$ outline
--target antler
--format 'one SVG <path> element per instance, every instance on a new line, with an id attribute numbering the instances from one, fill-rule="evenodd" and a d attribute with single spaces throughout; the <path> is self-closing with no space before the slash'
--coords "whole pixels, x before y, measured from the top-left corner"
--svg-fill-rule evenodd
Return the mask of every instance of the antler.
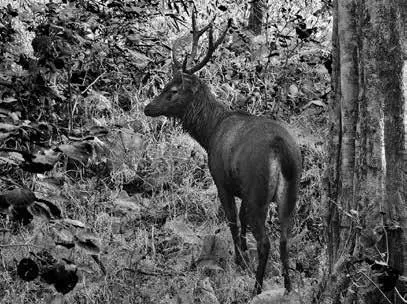
<path id="1" fill-rule="evenodd" d="M 188 74 L 192 74 L 198 71 L 203 68 L 210 59 L 213 53 L 222 42 L 226 35 L 227 31 L 231 25 L 233 19 L 229 19 L 226 28 L 216 41 L 214 41 L 213 36 L 213 24 L 215 17 L 204 27 L 201 30 L 197 29 L 196 20 L 196 10 L 194 10 L 192 14 L 192 43 L 191 54 L 187 54 L 184 59 L 182 65 L 180 64 L 173 51 L 173 62 L 175 70 L 180 70 L 182 66 L 182 72 Z M 186 68 L 189 60 L 195 58 L 197 51 L 199 39 L 207 30 L 208 32 L 208 49 L 206 54 L 202 60 L 198 63 L 190 68 Z"/>
<path id="2" fill-rule="evenodd" d="M 213 32 L 212 27 L 213 27 L 213 23 L 215 20 L 216 16 L 204 27 L 200 30 L 197 29 L 196 20 L 196 7 L 193 11 L 192 16 L 192 43 L 191 54 L 187 57 L 191 58 L 191 62 L 196 56 L 198 46 L 199 39 L 210 27 L 210 31 Z"/>

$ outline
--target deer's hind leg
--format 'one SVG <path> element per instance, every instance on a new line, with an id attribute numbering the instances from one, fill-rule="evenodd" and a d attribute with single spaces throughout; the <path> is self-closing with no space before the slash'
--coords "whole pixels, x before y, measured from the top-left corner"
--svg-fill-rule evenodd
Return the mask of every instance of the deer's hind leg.
<path id="1" fill-rule="evenodd" d="M 269 204 L 267 198 L 268 190 L 265 182 L 261 178 L 261 176 L 257 176 L 258 180 L 252 184 L 248 194 L 243 201 L 244 205 L 247 206 L 247 211 L 245 220 L 250 227 L 257 244 L 258 262 L 256 273 L 256 280 L 254 289 L 254 293 L 257 294 L 261 293 L 265 271 L 270 250 L 270 244 L 265 225 L 268 207 Z"/>
<path id="2" fill-rule="evenodd" d="M 241 228 L 240 233 L 240 237 L 241 247 L 242 251 L 247 251 L 247 241 L 246 237 L 247 229 L 247 222 L 248 220 L 247 215 L 248 217 L 247 203 L 246 201 L 242 201 L 242 202 L 239 214 L 240 226 Z"/>
<path id="3" fill-rule="evenodd" d="M 253 235 L 256 240 L 257 244 L 258 260 L 258 265 L 256 271 L 256 277 L 255 288 L 254 292 L 257 294 L 261 293 L 263 282 L 265 272 L 270 249 L 270 243 L 266 231 L 265 223 L 267 212 L 267 203 L 266 205 L 263 200 L 261 202 L 251 201 L 252 205 L 251 216 L 251 225 Z"/>
<path id="4" fill-rule="evenodd" d="M 243 254 L 241 240 L 239 233 L 239 229 L 237 221 L 237 209 L 234 196 L 223 187 L 218 185 L 218 195 L 226 216 L 231 233 L 234 244 L 235 254 L 235 261 L 238 266 L 244 267 Z"/>
<path id="5" fill-rule="evenodd" d="M 286 291 L 289 292 L 292 290 L 291 280 L 289 274 L 289 259 L 288 240 L 291 227 L 292 223 L 292 216 L 295 205 L 297 193 L 297 187 L 295 182 L 288 182 L 282 177 L 280 180 L 278 188 L 276 195 L 276 199 L 278 206 L 278 210 L 280 225 L 280 257 L 282 265 L 284 284 Z"/>

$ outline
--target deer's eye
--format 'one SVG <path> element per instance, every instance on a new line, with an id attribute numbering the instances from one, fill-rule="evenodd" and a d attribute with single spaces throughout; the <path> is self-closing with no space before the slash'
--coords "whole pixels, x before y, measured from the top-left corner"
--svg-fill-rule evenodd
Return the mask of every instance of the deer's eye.
<path id="1" fill-rule="evenodd" d="M 173 94 L 177 94 L 178 92 L 178 88 L 176 87 L 172 87 L 170 90 L 171 93 Z"/>

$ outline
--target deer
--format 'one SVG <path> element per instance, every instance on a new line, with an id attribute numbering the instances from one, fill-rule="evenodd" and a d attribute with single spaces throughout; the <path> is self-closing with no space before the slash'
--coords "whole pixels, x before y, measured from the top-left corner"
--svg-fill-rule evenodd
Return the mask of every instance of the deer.
<path id="1" fill-rule="evenodd" d="M 208 46 L 207 51 L 202 60 L 188 67 L 191 59 L 187 53 L 182 63 L 176 58 L 174 46 L 172 50 L 173 78 L 164 88 L 161 93 L 144 107 L 145 116 L 157 117 L 162 115 L 179 121 L 185 131 L 191 135 L 207 152 L 209 169 L 217 189 L 219 199 L 229 226 L 234 244 L 235 261 L 238 266 L 245 267 L 245 253 L 248 249 L 247 245 L 246 232 L 250 229 L 256 241 L 257 246 L 258 262 L 255 277 L 254 295 L 261 293 L 265 271 L 270 250 L 270 245 L 265 224 L 270 203 L 274 201 L 278 206 L 278 214 L 280 225 L 280 238 L 279 249 L 286 294 L 292 290 L 292 286 L 289 274 L 288 240 L 291 222 L 296 203 L 302 166 L 302 157 L 298 146 L 289 131 L 278 122 L 267 117 L 256 116 L 240 111 L 234 111 L 215 98 L 207 84 L 196 75 L 208 62 L 214 52 L 224 39 L 231 24 L 231 18 L 225 29 L 214 42 L 213 35 L 213 20 L 201 29 L 197 29 L 195 13 L 192 13 L 192 43 L 191 54 L 195 53 L 201 36 L 207 32 Z M 235 197 L 241 198 L 241 206 L 238 214 Z"/>

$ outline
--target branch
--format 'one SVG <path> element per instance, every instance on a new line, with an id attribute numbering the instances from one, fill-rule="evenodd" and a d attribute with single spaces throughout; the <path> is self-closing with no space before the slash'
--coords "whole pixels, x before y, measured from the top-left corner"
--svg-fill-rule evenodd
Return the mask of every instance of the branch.
<path id="1" fill-rule="evenodd" d="M 82 95 L 90 89 L 90 87 L 92 87 L 103 75 L 107 72 L 104 72 L 100 75 L 90 84 L 81 92 Z"/>

